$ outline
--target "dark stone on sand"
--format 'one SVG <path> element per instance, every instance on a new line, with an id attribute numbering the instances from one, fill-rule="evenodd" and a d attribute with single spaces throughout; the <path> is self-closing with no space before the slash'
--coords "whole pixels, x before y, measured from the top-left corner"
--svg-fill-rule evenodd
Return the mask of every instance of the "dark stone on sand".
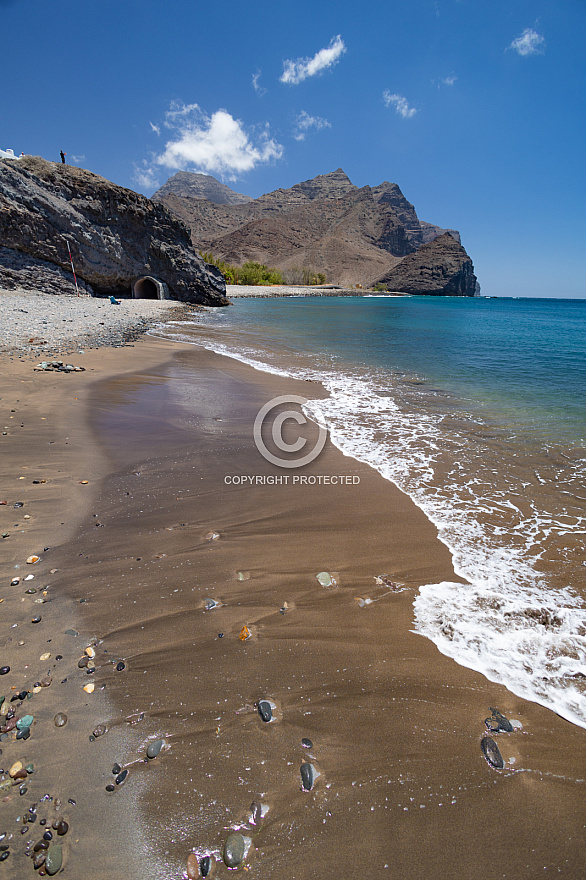
<path id="1" fill-rule="evenodd" d="M 122 671 L 126 668 L 126 664 L 122 661 L 119 661 L 116 665 L 116 667 L 115 667 L 117 671 Z"/>
<path id="2" fill-rule="evenodd" d="M 36 855 L 33 860 L 33 865 L 36 870 L 45 864 L 46 856 L 46 852 L 42 851 Z"/>
<path id="3" fill-rule="evenodd" d="M 493 717 L 485 719 L 485 724 L 490 731 L 494 732 L 514 732 L 513 726 L 509 720 L 496 709 L 492 707 L 489 707 Z"/>
<path id="4" fill-rule="evenodd" d="M 68 719 L 66 714 L 59 712 L 54 717 L 54 723 L 56 727 L 62 727 L 66 724 Z"/>
<path id="5" fill-rule="evenodd" d="M 113 775 L 117 776 L 121 771 L 121 766 L 117 763 L 116 762 L 113 766 L 112 771 Z"/>
<path id="6" fill-rule="evenodd" d="M 10 853 L 8 849 L 0 854 L 0 861 L 4 861 L 5 860 L 9 857 Z"/>
<path id="7" fill-rule="evenodd" d="M 163 739 L 159 739 L 149 744 L 146 752 L 148 759 L 153 759 L 157 757 L 162 749 L 163 743 Z"/>
<path id="8" fill-rule="evenodd" d="M 305 763 L 301 765 L 300 771 L 303 789 L 309 791 L 312 789 L 315 781 L 316 775 L 315 769 L 313 765 L 309 763 Z"/>
<path id="9" fill-rule="evenodd" d="M 31 734 L 30 727 L 29 727 L 21 729 L 17 732 L 16 739 L 18 740 L 22 740 L 26 741 L 30 736 Z"/>
<path id="10" fill-rule="evenodd" d="M 223 860 L 228 867 L 236 867 L 241 863 L 244 858 L 246 846 L 244 838 L 242 834 L 236 832 L 229 835 L 224 844 L 223 853 Z"/>
<path id="11" fill-rule="evenodd" d="M 53 828 L 57 831 L 58 836 L 64 836 L 68 832 L 69 828 L 69 824 L 63 819 L 59 819 L 53 824 Z"/>
<path id="12" fill-rule="evenodd" d="M 111 784 L 109 784 L 105 786 L 107 792 L 113 792 L 115 789 L 115 785 Z"/>
<path id="13" fill-rule="evenodd" d="M 52 831 L 48 830 L 44 832 L 43 837 L 46 840 L 52 840 L 52 836 L 53 838 Z"/>
<path id="14" fill-rule="evenodd" d="M 308 738 L 304 737 L 303 739 L 302 737 L 301 743 L 303 747 L 309 749 L 313 748 L 313 742 Z"/>
<path id="15" fill-rule="evenodd" d="M 491 737 L 484 736 L 481 741 L 481 749 L 486 760 L 491 766 L 497 769 L 504 769 L 504 761 L 496 743 Z"/>
<path id="16" fill-rule="evenodd" d="M 270 722 L 272 718 L 272 707 L 269 701 L 265 700 L 261 700 L 258 704 L 258 712 L 263 722 Z"/>
<path id="17" fill-rule="evenodd" d="M 48 848 L 45 863 L 45 867 L 48 875 L 51 876 L 57 873 L 61 869 L 63 860 L 62 851 L 62 847 L 59 845 L 53 845 Z"/>
<path id="18" fill-rule="evenodd" d="M 95 738 L 98 738 L 102 736 L 107 732 L 108 728 L 106 725 L 102 724 L 103 725 L 99 725 L 94 729 L 93 734 Z"/>
<path id="19" fill-rule="evenodd" d="M 126 779 L 128 774 L 128 770 L 124 769 L 118 775 L 115 780 L 116 785 L 120 785 L 123 784 Z"/>
<path id="20" fill-rule="evenodd" d="M 210 856 L 209 855 L 202 858 L 199 863 L 199 868 L 202 878 L 207 877 L 210 871 L 212 865 Z"/>
<path id="21" fill-rule="evenodd" d="M 86 655 L 84 655 L 79 659 L 77 664 L 78 668 L 82 669 L 87 667 L 89 661 L 89 657 Z"/>
<path id="22" fill-rule="evenodd" d="M 0 668 L 0 675 L 5 675 L 9 673 L 11 668 L 10 666 L 6 665 L 1 667 Z"/>
<path id="23" fill-rule="evenodd" d="M 38 852 L 42 850 L 48 850 L 49 846 L 49 843 L 47 839 L 43 838 L 34 845 L 33 850 L 34 852 Z"/>
<path id="24" fill-rule="evenodd" d="M 31 620 L 31 623 L 36 624 L 41 622 L 42 618 L 41 616 L 37 616 Z"/>
<path id="25" fill-rule="evenodd" d="M 22 508 L 24 505 L 24 503 L 22 502 L 17 502 L 14 504 L 14 508 Z"/>

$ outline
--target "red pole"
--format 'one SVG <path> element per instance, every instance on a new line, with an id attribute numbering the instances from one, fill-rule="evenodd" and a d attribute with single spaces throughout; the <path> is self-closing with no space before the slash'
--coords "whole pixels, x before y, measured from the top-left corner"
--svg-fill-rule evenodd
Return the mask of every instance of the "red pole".
<path id="1" fill-rule="evenodd" d="M 80 295 L 79 292 L 76 275 L 73 262 L 70 248 L 69 241 L 67 241 L 67 245 L 69 256 L 70 261 L 74 278 L 77 295 L 78 296 Z"/>

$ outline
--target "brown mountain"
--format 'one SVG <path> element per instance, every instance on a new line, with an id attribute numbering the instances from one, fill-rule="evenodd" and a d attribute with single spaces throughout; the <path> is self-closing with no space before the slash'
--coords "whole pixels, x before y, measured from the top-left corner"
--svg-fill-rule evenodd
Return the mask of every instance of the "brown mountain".
<path id="1" fill-rule="evenodd" d="M 413 206 L 405 197 L 397 184 L 386 181 L 375 187 L 357 188 L 340 167 L 335 171 L 295 185 L 288 189 L 279 189 L 246 203 L 229 205 L 181 194 L 178 185 L 169 189 L 167 184 L 152 196 L 188 225 L 195 246 L 201 251 L 212 251 L 215 257 L 240 265 L 250 259 L 281 269 L 286 278 L 294 279 L 303 268 L 325 273 L 328 282 L 350 286 L 361 284 L 365 287 L 384 277 L 407 257 L 449 230 L 420 221 Z M 453 242 L 459 244 L 459 233 L 449 229 Z M 436 259 L 441 260 L 448 253 L 439 248 Z M 464 295 L 474 295 L 476 278 L 474 282 Z M 182 187 L 189 173 L 182 173 Z"/>

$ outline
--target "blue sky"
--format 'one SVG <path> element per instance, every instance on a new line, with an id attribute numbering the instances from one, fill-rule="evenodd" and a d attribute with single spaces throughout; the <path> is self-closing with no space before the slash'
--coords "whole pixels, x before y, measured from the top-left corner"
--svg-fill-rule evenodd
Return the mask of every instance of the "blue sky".
<path id="1" fill-rule="evenodd" d="M 586 3 L 582 0 L 400 0 L 325 3 L 315 0 L 200 3 L 193 0 L 60 0 L 0 0 L 3 85 L 0 101 L 0 147 L 58 160 L 62 148 L 70 161 L 148 196 L 178 169 L 205 171 L 252 197 L 342 167 L 357 186 L 394 180 L 414 205 L 421 219 L 460 230 L 485 295 L 586 296 L 586 248 L 584 244 L 585 175 L 584 171 Z"/>

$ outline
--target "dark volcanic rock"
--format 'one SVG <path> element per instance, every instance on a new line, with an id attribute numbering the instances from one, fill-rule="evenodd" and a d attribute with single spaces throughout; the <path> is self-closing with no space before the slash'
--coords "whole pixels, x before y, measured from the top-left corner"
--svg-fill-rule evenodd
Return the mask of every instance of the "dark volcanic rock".
<path id="1" fill-rule="evenodd" d="M 445 234 L 424 245 L 416 252 L 407 256 L 393 269 L 378 279 L 378 282 L 385 285 L 389 291 L 420 295 L 453 296 L 474 296 L 477 292 L 477 282 L 472 262 L 465 250 L 449 233 Z"/>
<path id="2" fill-rule="evenodd" d="M 144 276 L 152 277 L 167 287 L 171 299 L 209 305 L 226 305 L 224 280 L 218 270 L 205 264 L 195 252 L 188 229 L 161 205 L 85 170 L 28 156 L 18 160 L 0 159 L 0 286 L 40 289 L 48 292 L 75 293 L 67 246 L 69 242 L 78 279 L 83 290 L 101 295 L 130 295 L 133 283 Z"/>

